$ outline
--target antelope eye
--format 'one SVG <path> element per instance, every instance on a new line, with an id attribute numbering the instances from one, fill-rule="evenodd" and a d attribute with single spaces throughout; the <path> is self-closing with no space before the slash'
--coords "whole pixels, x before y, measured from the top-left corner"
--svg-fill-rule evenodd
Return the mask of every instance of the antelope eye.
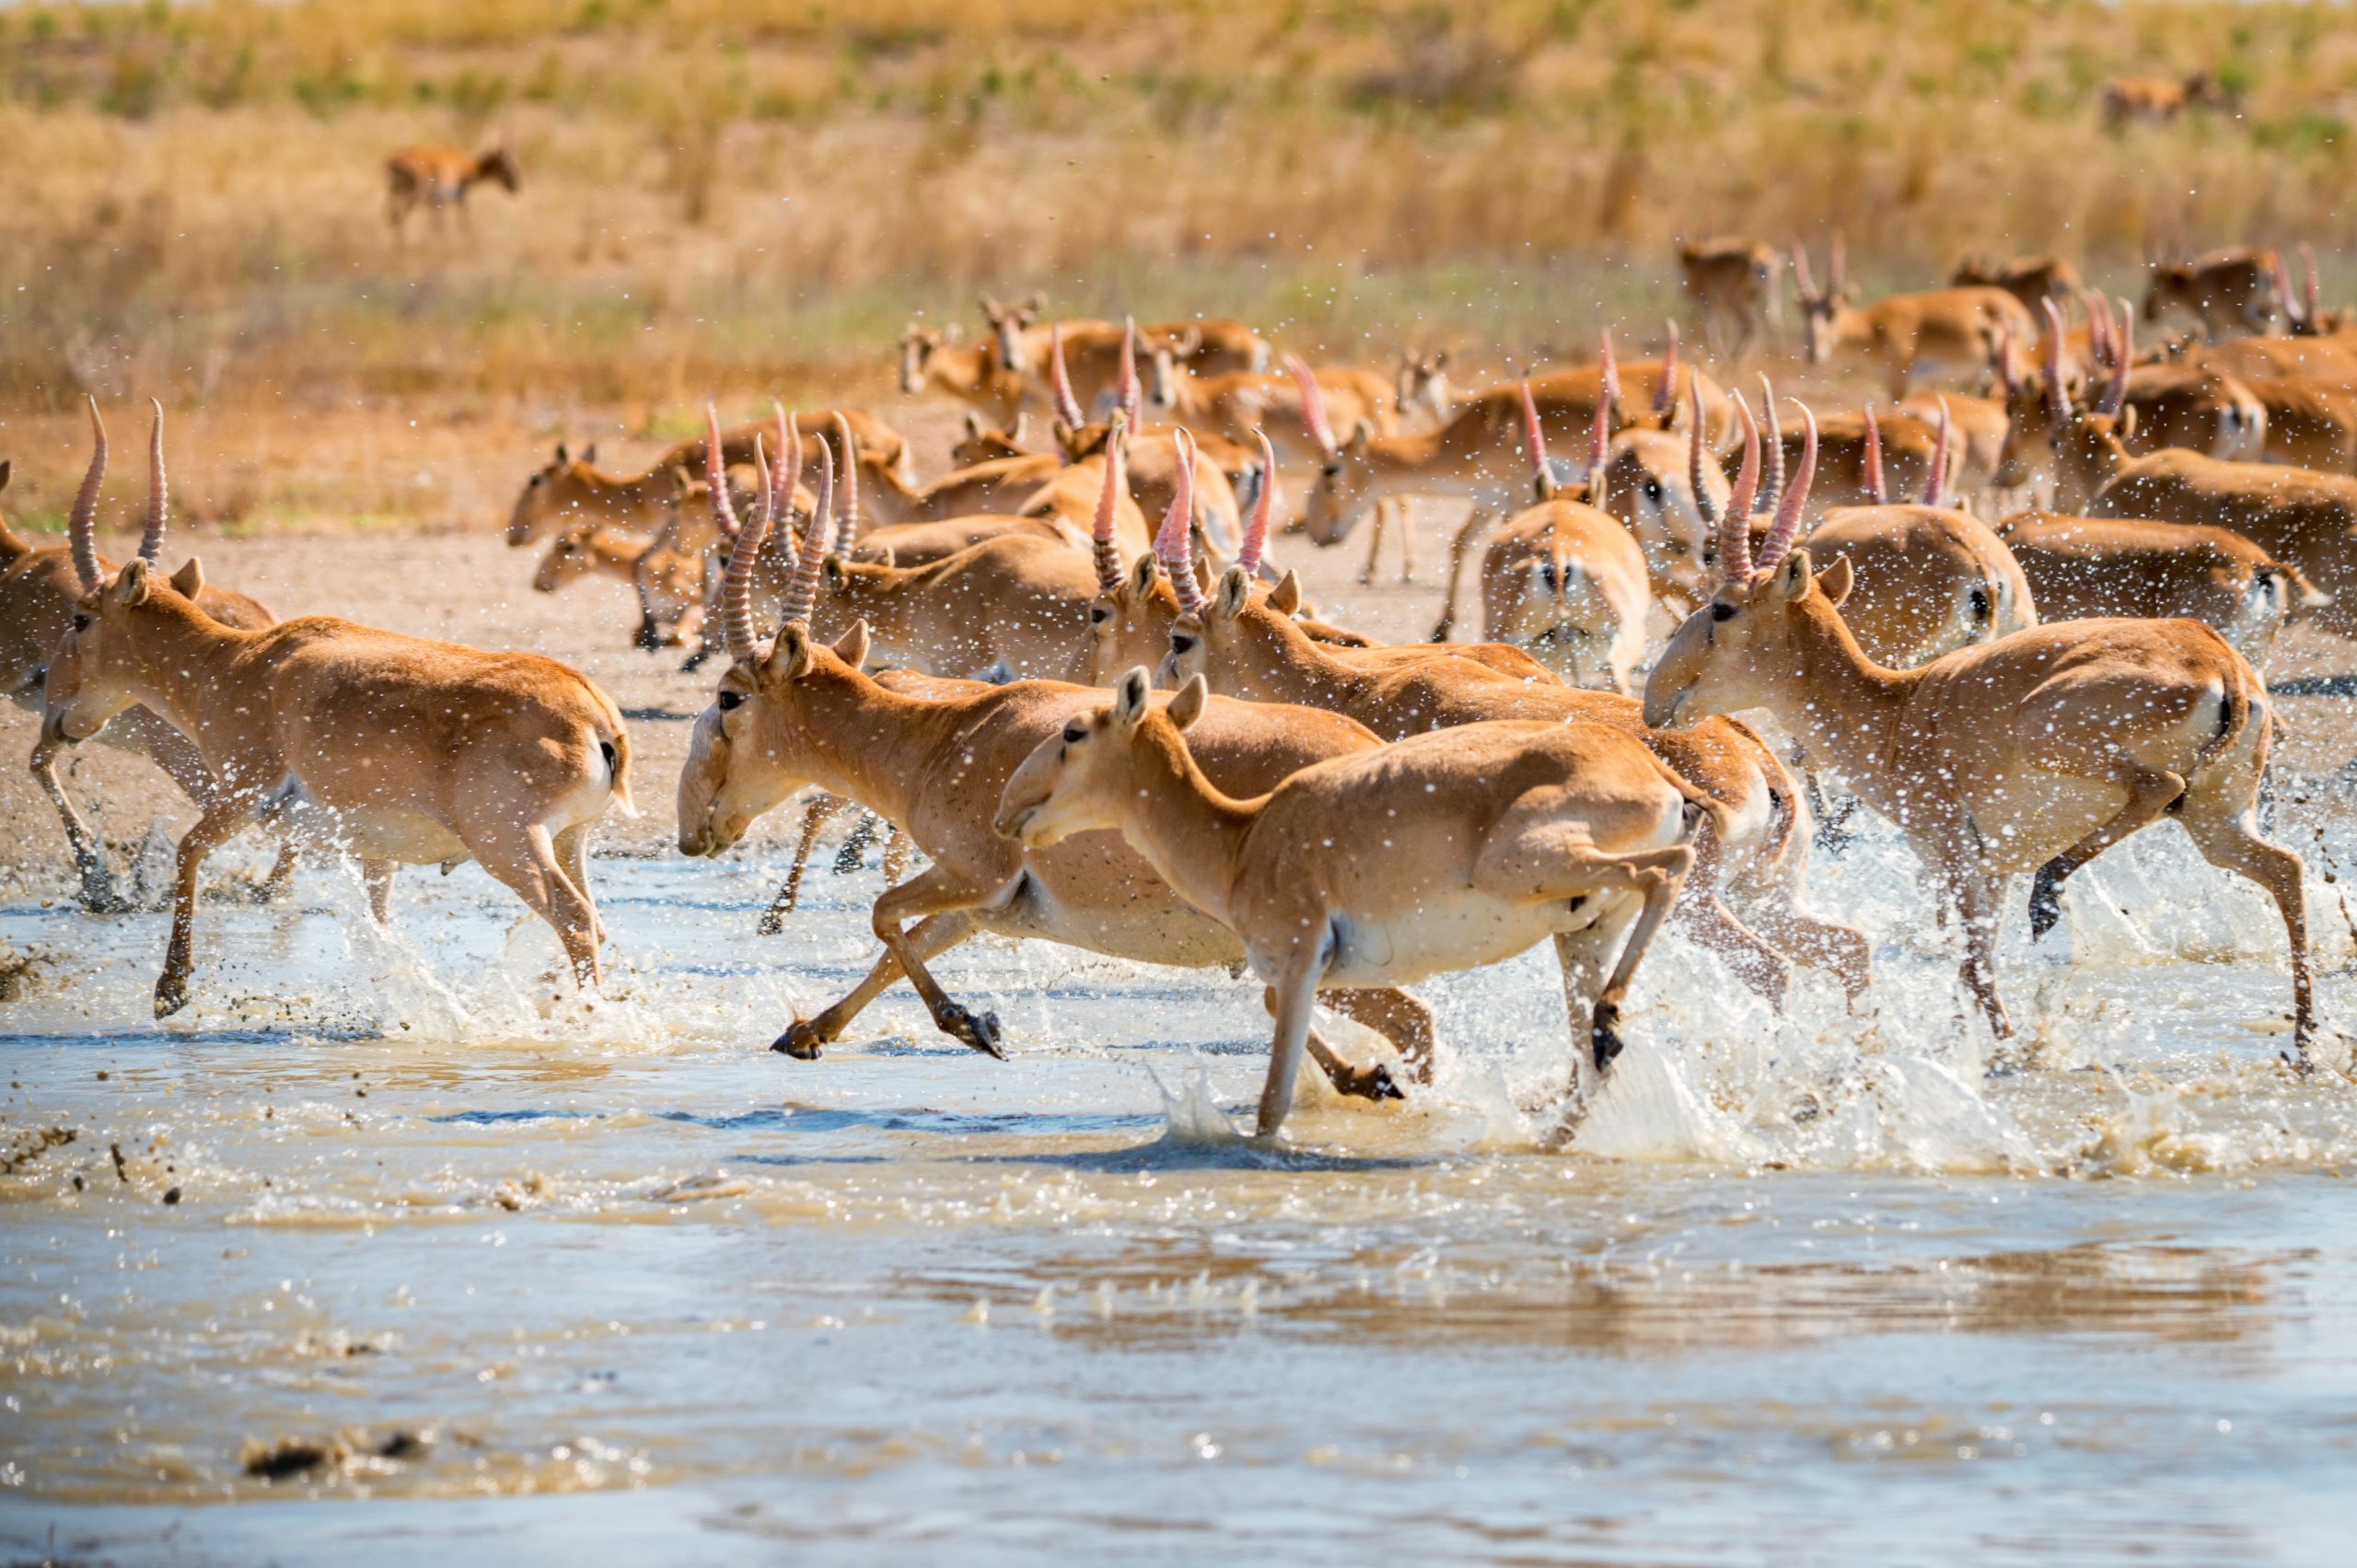
<path id="1" fill-rule="evenodd" d="M 744 703 L 743 693 L 731 690 L 722 690 L 716 697 L 716 705 L 724 713 L 735 710 Z"/>
<path id="2" fill-rule="evenodd" d="M 1110 611 L 1107 607 L 1100 605 L 1092 608 L 1090 614 L 1092 624 L 1102 625 L 1110 619 Z"/>
<path id="3" fill-rule="evenodd" d="M 1191 652 L 1196 647 L 1196 639 L 1190 635 L 1177 635 L 1172 638 L 1171 645 L 1174 653 L 1186 654 Z"/>
<path id="4" fill-rule="evenodd" d="M 1713 603 L 1712 607 L 1712 617 L 1714 621 L 1723 622 L 1732 619 L 1737 614 L 1736 607 L 1729 604 L 1722 603 Z"/>
<path id="5" fill-rule="evenodd" d="M 73 630 L 78 633 L 87 631 L 92 623 L 92 618 L 87 613 L 78 612 L 74 615 L 72 622 Z"/>
<path id="6" fill-rule="evenodd" d="M 1329 480 L 1339 478 L 1341 471 L 1341 465 L 1338 462 L 1329 462 L 1320 466 L 1321 477 Z"/>
<path id="7" fill-rule="evenodd" d="M 1067 724 L 1062 734 L 1062 740 L 1066 745 L 1076 744 L 1085 738 L 1086 732 L 1085 726 L 1077 721 Z"/>
<path id="8" fill-rule="evenodd" d="M 542 473 L 536 472 L 528 479 L 528 487 L 538 487 L 542 483 L 546 476 Z"/>
<path id="9" fill-rule="evenodd" d="M 1663 488 L 1656 479 L 1648 478 L 1642 486 L 1643 494 L 1649 502 L 1659 503 L 1663 497 Z"/>

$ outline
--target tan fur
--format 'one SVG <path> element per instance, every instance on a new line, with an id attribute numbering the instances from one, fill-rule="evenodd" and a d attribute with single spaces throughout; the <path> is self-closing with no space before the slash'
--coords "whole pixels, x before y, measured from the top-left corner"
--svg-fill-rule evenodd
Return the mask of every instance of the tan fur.
<path id="1" fill-rule="evenodd" d="M 1988 526 L 1961 512 L 1914 504 L 1833 508 L 1805 540 L 1813 558 L 1829 564 L 1840 558 L 1850 562 L 1855 581 L 1843 616 L 1857 642 L 1878 664 L 1910 668 L 1958 648 L 1992 640 L 2039 623 L 2030 586 L 2004 543 Z"/>
<path id="2" fill-rule="evenodd" d="M 2168 123 L 2181 117 L 2189 109 L 2200 106 L 2226 106 L 2227 100 L 2206 70 L 2180 79 L 2129 75 L 2114 75 L 2102 84 L 2101 98 L 2103 119 L 2107 128 L 2118 133 L 2132 122 Z"/>
<path id="3" fill-rule="evenodd" d="M 1732 363 L 1740 361 L 1756 339 L 1781 319 L 1780 274 L 1783 259 L 1774 248 L 1763 242 L 1724 237 L 1708 238 L 1690 244 L 1681 240 L 1676 245 L 1682 290 L 1699 309 L 1712 355 Z"/>
<path id="4" fill-rule="evenodd" d="M 2041 300 L 2051 298 L 2059 302 L 2073 296 L 2083 285 L 2078 270 L 2065 259 L 2051 255 L 2015 256 L 2002 261 L 1969 257 L 1956 267 L 1948 281 L 1953 287 L 1998 287 L 2014 296 L 2028 311 L 2036 311 Z"/>
<path id="5" fill-rule="evenodd" d="M 1903 398 L 1919 385 L 1937 381 L 1977 387 L 1995 360 L 2002 333 L 2010 331 L 2018 343 L 2032 341 L 2035 330 L 2032 316 L 2012 294 L 1997 287 L 1961 287 L 1893 295 L 1864 308 L 1852 304 L 1831 285 L 1824 292 L 1802 295 L 1805 350 L 1811 362 L 1878 377 L 1895 397 Z"/>
<path id="6" fill-rule="evenodd" d="M 465 199 L 470 188 L 482 182 L 498 183 L 514 194 L 520 185 L 512 149 L 505 143 L 477 157 L 446 145 L 415 145 L 399 150 L 388 159 L 388 222 L 400 235 L 408 215 L 416 206 L 425 205 L 435 227 L 440 227 L 446 208 L 456 208 L 463 227 L 466 216 Z"/>
<path id="7" fill-rule="evenodd" d="M 2357 635 L 2357 477 L 2307 471 L 2271 464 L 2224 463 L 2190 452 L 2166 450 L 2119 464 L 2087 508 L 2092 516 L 2222 528 L 2248 540 L 2333 598 L 2317 612 L 2318 624 L 2343 636 Z"/>
<path id="8" fill-rule="evenodd" d="M 2281 258 L 2272 249 L 2234 248 L 2214 251 L 2193 261 L 2155 261 L 2151 264 L 2141 314 L 2147 322 L 2157 322 L 2172 312 L 2193 318 L 2212 341 L 2271 332 L 2281 324 L 2284 309 L 2276 285 Z"/>

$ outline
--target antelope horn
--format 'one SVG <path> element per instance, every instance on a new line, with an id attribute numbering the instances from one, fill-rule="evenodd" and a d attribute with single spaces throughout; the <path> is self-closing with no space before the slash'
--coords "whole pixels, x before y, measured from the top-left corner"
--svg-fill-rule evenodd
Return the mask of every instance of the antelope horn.
<path id="1" fill-rule="evenodd" d="M 776 459 L 771 463 L 770 473 L 778 497 L 776 513 L 772 525 L 783 520 L 790 528 L 794 507 L 794 497 L 802 463 L 802 445 L 798 429 L 798 414 L 790 415 L 780 401 L 772 399 L 772 409 L 776 419 L 780 444 Z"/>
<path id="2" fill-rule="evenodd" d="M 857 449 L 854 438 L 842 413 L 838 411 L 834 419 L 837 440 L 842 449 L 843 468 L 840 489 L 840 505 L 834 548 L 836 552 L 848 558 L 857 540 L 860 528 L 859 507 L 860 494 L 857 470 Z"/>
<path id="3" fill-rule="evenodd" d="M 2289 325 L 2295 328 L 2300 324 L 2301 318 L 2289 269 L 2279 250 L 2273 256 L 2270 279 Z"/>
<path id="4" fill-rule="evenodd" d="M 1667 322 L 1667 335 L 1661 366 L 1660 378 L 1653 406 L 1654 415 L 1666 424 L 1674 415 L 1676 401 L 1675 380 L 1679 345 L 1679 331 L 1677 321 L 1673 319 Z"/>
<path id="5" fill-rule="evenodd" d="M 1720 522 L 1720 557 L 1723 571 L 1730 582 L 1747 582 L 1753 569 L 1749 535 L 1749 517 L 1759 482 L 1760 447 L 1759 428 L 1740 393 L 1732 397 L 1743 435 L 1742 460 L 1726 511 Z"/>
<path id="6" fill-rule="evenodd" d="M 1128 414 L 1133 425 L 1141 422 L 1142 412 L 1141 390 L 1136 366 L 1136 327 L 1132 317 L 1125 317 L 1120 366 L 1117 401 L 1120 408 Z"/>
<path id="7" fill-rule="evenodd" d="M 1264 432 L 1256 429 L 1255 434 L 1263 459 L 1261 483 L 1252 515 L 1248 521 L 1236 563 L 1245 569 L 1248 578 L 1258 575 L 1273 514 L 1278 485 L 1278 473 L 1271 445 Z"/>
<path id="8" fill-rule="evenodd" d="M 1865 447 L 1864 463 L 1864 485 L 1874 505 L 1887 505 L 1888 499 L 1884 463 L 1884 455 L 1878 422 L 1873 406 L 1870 402 L 1864 411 L 1865 429 Z"/>
<path id="9" fill-rule="evenodd" d="M 1127 415 L 1116 410 L 1109 428 L 1105 451 L 1105 471 L 1092 534 L 1092 550 L 1100 588 L 1109 595 L 1120 588 L 1126 579 L 1116 537 L 1116 521 L 1119 500 L 1126 492 L 1124 457 L 1127 434 Z"/>
<path id="10" fill-rule="evenodd" d="M 2303 262 L 2303 320 L 2312 328 L 2319 319 L 2319 280 L 2316 251 L 2311 244 L 2304 241 L 2300 247 Z"/>
<path id="11" fill-rule="evenodd" d="M 158 564 L 161 547 L 164 540 L 168 507 L 168 492 L 163 453 L 162 424 L 163 414 L 159 401 L 151 399 L 154 414 L 150 445 L 150 490 L 138 555 L 152 566 Z"/>
<path id="12" fill-rule="evenodd" d="M 1689 475 L 1697 510 L 1706 528 L 1717 528 L 1720 518 L 1705 481 L 1705 445 L 1703 430 L 1703 412 L 1699 389 L 1698 371 L 1689 374 L 1690 428 L 1689 432 Z"/>
<path id="13" fill-rule="evenodd" d="M 714 525 L 723 537 L 733 539 L 738 536 L 740 528 L 728 495 L 722 433 L 714 403 L 707 401 L 707 480 L 709 499 Z"/>
<path id="14" fill-rule="evenodd" d="M 1944 395 L 1937 398 L 1939 415 L 1936 428 L 1935 444 L 1922 500 L 1923 505 L 1933 506 L 1942 505 L 1951 466 L 1950 438 L 1952 414 Z"/>
<path id="15" fill-rule="evenodd" d="M 1781 441 L 1781 426 L 1771 383 L 1762 372 L 1763 412 L 1766 423 L 1764 441 L 1765 479 L 1758 499 L 1750 510 L 1753 515 L 1774 512 L 1784 492 L 1786 477 L 1785 464 Z"/>
<path id="16" fill-rule="evenodd" d="M 1525 448 L 1541 496 L 1552 492 L 1551 476 L 1541 422 L 1527 376 L 1518 382 Z"/>
<path id="17" fill-rule="evenodd" d="M 732 662 L 748 662 L 757 654 L 750 604 L 750 589 L 757 558 L 776 518 L 776 491 L 761 436 L 756 436 L 756 461 L 761 476 L 761 505 L 754 517 L 737 535 L 731 549 L 722 592 L 722 611 L 725 644 Z M 715 479 L 709 482 L 715 490 L 726 490 L 726 477 L 714 463 Z"/>
<path id="18" fill-rule="evenodd" d="M 1813 299 L 1817 296 L 1805 244 L 1796 241 L 1792 248 L 1793 276 L 1796 290 L 1804 300 Z"/>
<path id="19" fill-rule="evenodd" d="M 1841 292 L 1845 279 L 1845 248 L 1842 235 L 1837 230 L 1829 240 L 1828 290 L 1830 295 L 1839 296 Z"/>
<path id="20" fill-rule="evenodd" d="M 2114 355 L 2114 347 L 2111 338 L 2111 320 L 2108 302 L 2099 290 L 2090 288 L 2083 292 L 2083 299 L 2089 319 L 2089 356 L 2094 363 L 2108 367 Z"/>
<path id="21" fill-rule="evenodd" d="M 826 520 L 831 513 L 835 485 L 835 467 L 832 451 L 823 437 L 816 438 L 819 474 L 810 526 L 804 533 L 800 553 L 782 605 L 781 622 L 798 622 L 807 629 L 826 541 Z"/>
<path id="22" fill-rule="evenodd" d="M 2058 425 L 2069 419 L 2072 410 L 2070 396 L 2064 380 L 2062 356 L 2063 324 L 2061 316 L 2052 300 L 2041 300 L 2041 308 L 2047 319 L 2048 329 L 2041 345 L 2041 363 L 2050 419 Z"/>
<path id="23" fill-rule="evenodd" d="M 2096 412 L 2117 416 L 2122 409 L 2133 354 L 2132 339 L 2132 311 L 2123 300 L 2118 329 L 2115 361 Z"/>
<path id="24" fill-rule="evenodd" d="M 94 396 L 87 399 L 95 445 L 90 463 L 73 504 L 70 517 L 71 552 L 84 593 L 89 593 L 101 587 L 102 575 L 94 539 L 95 509 L 106 467 L 107 445 L 105 430 Z"/>
<path id="25" fill-rule="evenodd" d="M 1589 505 L 1600 505 L 1601 475 L 1609 446 L 1611 416 L 1620 394 L 1618 368 L 1608 327 L 1602 331 L 1599 363 L 1599 394 L 1594 414 L 1588 457 Z"/>
<path id="26" fill-rule="evenodd" d="M 1064 352 L 1061 320 L 1051 323 L 1051 366 L 1052 403 L 1056 415 L 1068 428 L 1076 431 L 1086 422 L 1073 392 Z"/>
<path id="27" fill-rule="evenodd" d="M 1794 400 L 1804 415 L 1805 429 L 1802 457 L 1761 547 L 1759 563 L 1759 570 L 1773 570 L 1788 553 L 1796 536 L 1813 478 L 1817 451 L 1817 429 L 1812 410 Z"/>
<path id="28" fill-rule="evenodd" d="M 1338 449 L 1322 392 L 1310 367 L 1298 355 L 1287 354 L 1287 366 L 1295 381 L 1301 397 L 1305 424 L 1322 456 L 1329 457 Z"/>
<path id="29" fill-rule="evenodd" d="M 2009 401 L 2018 391 L 2019 371 L 2015 354 L 2016 343 L 2009 325 L 2000 324 L 1996 368 L 2000 383 Z"/>
<path id="30" fill-rule="evenodd" d="M 1194 450 L 1190 435 L 1182 427 L 1172 433 L 1178 459 L 1173 498 L 1155 540 L 1155 554 L 1169 576 L 1182 614 L 1198 613 L 1203 602 L 1192 571 L 1192 487 Z"/>

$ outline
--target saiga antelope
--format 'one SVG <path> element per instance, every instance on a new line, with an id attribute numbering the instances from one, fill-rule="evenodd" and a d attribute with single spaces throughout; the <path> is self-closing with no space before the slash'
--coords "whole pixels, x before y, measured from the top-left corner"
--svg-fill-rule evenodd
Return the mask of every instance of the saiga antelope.
<path id="1" fill-rule="evenodd" d="M 2013 295 L 2026 310 L 2035 311 L 2044 299 L 2066 300 L 2079 292 L 2083 285 L 2077 269 L 2065 259 L 2050 255 L 2016 256 L 1999 262 L 1973 256 L 1959 262 L 1949 277 L 1951 287 L 1997 287 Z"/>
<path id="2" fill-rule="evenodd" d="M 908 976 L 940 1028 L 976 1050 L 1000 1054 L 997 1021 L 950 1000 L 926 969 L 930 960 L 979 933 L 1048 940 L 1137 961 L 1202 967 L 1239 962 L 1242 950 L 1224 927 L 1185 903 L 1113 834 L 1088 836 L 1028 855 L 991 830 L 986 818 L 1006 780 L 1039 741 L 1097 700 L 1092 690 L 1031 681 L 992 687 L 962 682 L 932 682 L 930 701 L 877 682 L 861 672 L 870 655 L 865 624 L 854 624 L 833 647 L 812 640 L 804 617 L 815 591 L 819 555 L 805 544 L 783 628 L 769 648 L 755 642 L 748 581 L 737 575 L 723 606 L 731 661 L 712 704 L 697 720 L 679 786 L 679 847 L 688 855 L 716 855 L 738 841 L 760 815 L 808 784 L 859 802 L 909 831 L 932 864 L 878 898 L 870 923 L 887 951 L 859 987 L 812 1019 L 796 1019 L 773 1048 L 809 1060 L 897 977 Z M 1207 724 L 1205 761 L 1230 787 L 1260 793 L 1306 763 L 1375 747 L 1371 734 L 1335 715 L 1224 703 Z M 1338 994 L 1337 1009 L 1390 1038 L 1412 1076 L 1427 1074 L 1433 1029 L 1429 1013 L 1409 994 Z M 1311 1047 L 1342 1092 L 1381 1098 L 1398 1094 L 1385 1068 L 1354 1069 L 1317 1043 Z"/>
<path id="3" fill-rule="evenodd" d="M 96 554 L 91 529 L 107 454 L 104 435 L 92 404 L 94 455 L 73 506 L 76 546 L 35 548 L 0 522 L 0 691 L 19 706 L 40 712 L 48 663 L 72 622 L 82 580 L 113 573 L 115 564 Z M 123 713 L 95 737 L 106 744 L 149 757 L 202 811 L 216 796 L 219 787 L 201 752 L 156 712 L 134 706 Z M 124 907 L 109 877 L 100 845 L 65 794 L 56 766 L 62 743 L 44 738 L 37 743 L 29 770 L 57 810 L 76 869 L 79 904 L 87 912 L 112 912 Z M 247 595 L 203 584 L 185 567 L 172 578 L 209 615 L 224 624 L 251 630 L 271 625 L 272 613 Z M 159 570 L 168 497 L 161 454 L 161 412 L 158 405 L 150 444 L 151 490 L 138 554 L 152 570 Z M 292 850 L 284 850 L 260 892 L 266 899 L 282 890 L 295 867 Z M 6 486 L 11 465 L 0 460 L 0 490 Z M 76 547 L 88 546 L 87 561 Z"/>
<path id="4" fill-rule="evenodd" d="M 2003 332 L 2026 340 L 2034 329 L 2030 314 L 2011 293 L 1997 287 L 1956 287 L 1888 296 L 1870 306 L 1859 307 L 1844 279 L 1843 247 L 1838 235 L 1832 242 L 1826 287 L 1816 287 L 1805 247 L 1796 244 L 1793 250 L 1794 280 L 1801 306 L 1806 358 L 1818 366 L 1844 363 L 1886 376 L 1893 396 L 1903 399 L 1918 383 L 1961 377 L 1977 384 L 1995 360 Z"/>
<path id="5" fill-rule="evenodd" d="M 1271 1066 L 1258 1107 L 1257 1135 L 1273 1139 L 1289 1110 L 1316 1001 L 1321 990 L 1377 988 L 1500 961 L 1553 937 L 1577 1040 L 1571 1089 L 1574 1108 L 1594 1091 L 1621 1049 L 1618 1019 L 1626 991 L 1692 863 L 1689 819 L 1714 810 L 1639 743 L 1605 727 L 1523 722 L 1475 725 L 1311 765 L 1252 797 L 1227 794 L 1212 782 L 1185 738 L 1211 704 L 1200 677 L 1157 709 L 1143 668 L 1125 674 L 1107 704 L 1074 715 L 1039 742 L 1005 784 L 995 819 L 999 831 L 1036 853 L 1092 830 L 1114 828 L 1180 896 L 1235 933 L 1254 972 L 1270 987 L 1275 1021 Z"/>
<path id="6" fill-rule="evenodd" d="M 2175 121 L 2193 107 L 2229 107 L 2230 99 L 2221 91 L 2208 71 L 2199 71 L 2180 79 L 2127 75 L 2116 75 L 2104 82 L 2101 92 L 2102 115 L 2107 128 L 2116 133 L 2135 122 L 2166 123 Z"/>
<path id="7" fill-rule="evenodd" d="M 421 203 L 426 207 L 435 227 L 441 226 L 445 207 L 455 207 L 463 227 L 466 222 L 465 197 L 473 185 L 487 182 L 502 185 L 512 194 L 519 190 L 518 173 L 510 141 L 504 137 L 496 146 L 477 157 L 446 145 L 420 145 L 399 150 L 388 161 L 388 221 L 399 236 L 411 211 Z"/>
<path id="8" fill-rule="evenodd" d="M 182 586 L 202 587 L 202 568 L 192 560 L 170 581 L 139 557 L 108 579 L 99 569 L 86 513 L 73 542 L 84 591 L 46 678 L 44 740 L 79 742 L 135 703 L 162 714 L 197 747 L 220 786 L 179 846 L 172 931 L 155 999 L 158 1017 L 179 1011 L 189 1000 L 196 878 L 208 852 L 253 820 L 270 819 L 359 858 L 375 917 L 386 919 L 395 865 L 478 861 L 554 927 L 578 982 L 596 989 L 601 930 L 586 884 L 586 834 L 610 803 L 633 815 L 628 786 L 629 741 L 619 709 L 596 686 L 567 667 L 532 654 L 486 652 L 386 633 L 331 617 L 308 615 L 250 633 L 213 621 Z"/>
<path id="9" fill-rule="evenodd" d="M 2316 1029 L 2300 858 L 2261 839 L 2252 819 L 2272 726 L 2265 689 L 2247 662 L 2209 628 L 2186 620 L 2072 621 L 2035 628 L 1900 672 L 1878 666 L 1862 652 L 1840 613 L 1852 579 L 1845 562 L 1814 571 L 1808 550 L 1793 548 L 1799 515 L 1770 530 L 1754 563 L 1747 530 L 1729 528 L 1720 555 L 1727 574 L 1710 604 L 1682 623 L 1647 682 L 1645 720 L 1665 726 L 1762 707 L 1799 738 L 1814 763 L 1836 771 L 1898 830 L 1941 884 L 1943 900 L 1964 932 L 1963 981 L 2005 1052 L 2014 1031 L 1998 994 L 1992 960 L 2009 879 L 2033 870 L 2032 933 L 2040 936 L 2059 919 L 2063 882 L 2101 851 L 2165 815 L 2176 817 L 2211 864 L 2249 877 L 2275 899 L 2290 941 L 2299 1057 L 2305 1065 Z"/>
<path id="10" fill-rule="evenodd" d="M 1782 260 L 1771 245 L 1736 238 L 1710 238 L 1689 245 L 1681 238 L 1675 243 L 1683 291 L 1694 302 L 1702 319 L 1706 343 L 1713 356 L 1731 365 L 1738 365 L 1755 339 L 1782 319 L 1780 277 Z"/>
<path id="11" fill-rule="evenodd" d="M 2190 261 L 2152 261 L 2141 314 L 2147 322 L 2157 322 L 2173 310 L 2195 319 L 2212 342 L 2240 336 L 2270 334 L 2281 319 L 2284 302 L 2276 292 L 2282 267 L 2280 256 L 2273 249 L 2230 248 Z"/>

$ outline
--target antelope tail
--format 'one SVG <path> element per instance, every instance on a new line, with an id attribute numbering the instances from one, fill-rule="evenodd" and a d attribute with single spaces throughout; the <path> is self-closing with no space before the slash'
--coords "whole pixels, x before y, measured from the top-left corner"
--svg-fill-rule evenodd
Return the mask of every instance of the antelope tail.
<path id="1" fill-rule="evenodd" d="M 626 819 L 635 819 L 641 814 L 631 795 L 629 777 L 632 752 L 627 729 L 615 710 L 597 726 L 596 733 L 601 754 L 606 763 L 612 798 L 621 815 Z"/>

